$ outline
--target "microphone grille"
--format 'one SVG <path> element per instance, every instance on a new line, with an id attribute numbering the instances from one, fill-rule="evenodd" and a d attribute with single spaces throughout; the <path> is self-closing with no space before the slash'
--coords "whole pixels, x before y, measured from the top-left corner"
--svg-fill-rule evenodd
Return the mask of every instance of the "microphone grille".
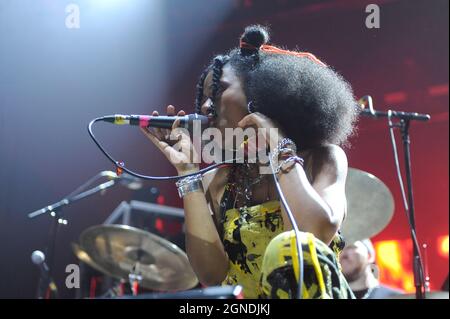
<path id="1" fill-rule="evenodd" d="M 45 260 L 45 256 L 43 252 L 38 250 L 35 251 L 34 250 L 31 256 L 31 259 L 33 263 L 37 265 L 41 265 Z"/>

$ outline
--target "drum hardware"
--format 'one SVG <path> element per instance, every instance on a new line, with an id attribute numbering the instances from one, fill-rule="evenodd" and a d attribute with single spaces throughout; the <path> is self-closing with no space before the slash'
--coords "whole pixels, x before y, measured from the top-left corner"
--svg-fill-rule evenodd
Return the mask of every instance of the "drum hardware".
<path id="1" fill-rule="evenodd" d="M 136 271 L 136 267 L 133 267 L 133 269 L 128 276 L 129 277 L 129 281 L 132 288 L 132 292 L 134 296 L 137 296 L 139 292 L 139 288 L 142 282 L 143 278 L 140 272 Z"/>
<path id="2" fill-rule="evenodd" d="M 104 224 L 113 224 L 117 223 L 127 225 L 129 225 L 131 221 L 131 212 L 135 210 L 145 213 L 154 215 L 158 215 L 172 217 L 184 219 L 184 210 L 180 208 L 159 205 L 157 204 L 145 202 L 134 200 L 128 202 L 122 201 L 119 205 L 104 222 Z"/>
<path id="3" fill-rule="evenodd" d="M 73 203 L 85 198 L 93 195 L 99 192 L 103 192 L 108 189 L 118 184 L 116 180 L 123 182 L 121 178 L 110 171 L 102 171 L 91 178 L 72 192 L 59 201 L 28 214 L 28 218 L 32 219 L 45 214 L 49 214 L 53 218 L 53 222 L 49 232 L 47 243 L 46 252 L 48 262 L 49 274 L 52 275 L 55 257 L 54 255 L 57 236 L 60 225 L 68 225 L 68 220 L 64 218 L 62 211 L 64 207 L 68 206 Z M 108 178 L 110 180 L 94 187 L 91 187 L 93 183 L 102 178 Z M 45 291 L 48 289 L 38 289 L 37 298 L 45 298 Z M 39 286 L 42 286 L 42 281 L 44 280 L 41 275 L 39 281 Z"/>
<path id="4" fill-rule="evenodd" d="M 184 250 L 185 248 L 184 221 L 184 210 L 181 208 L 134 200 L 128 202 L 124 201 L 119 204 L 106 219 L 103 224 L 114 224 L 127 225 L 141 229 L 161 237 L 173 243 Z"/>
<path id="5" fill-rule="evenodd" d="M 150 234 L 164 239 L 178 247 L 184 247 L 184 234 L 181 225 L 179 228 L 179 234 L 170 233 L 165 233 L 165 228 L 161 229 L 155 226 L 160 219 L 165 221 L 161 224 L 169 226 L 176 226 L 184 224 L 184 210 L 179 208 L 159 205 L 152 203 L 134 200 L 129 202 L 123 201 L 117 206 L 106 220 L 103 225 L 112 225 L 115 227 L 125 226 L 124 227 L 130 226 Z M 142 285 L 146 275 L 142 273 L 142 269 L 146 269 L 149 263 L 151 262 L 149 252 L 128 246 L 126 253 L 130 257 L 135 260 L 139 260 L 138 263 L 128 265 L 129 273 L 123 273 L 119 276 L 94 261 L 89 254 L 81 246 L 81 244 L 73 243 L 72 248 L 77 258 L 85 264 L 91 267 L 105 276 L 100 290 L 103 290 L 100 295 L 104 297 L 115 297 L 124 295 L 130 293 L 133 295 L 151 292 L 157 290 L 154 286 Z M 87 296 L 87 290 L 84 295 L 78 296 L 82 298 Z M 89 290 L 89 296 L 93 297 L 92 293 Z M 120 283 L 113 282 L 120 279 Z M 105 293 L 104 287 L 108 289 Z M 196 286 L 198 286 L 198 281 L 196 281 Z M 180 242 L 181 246 L 177 244 Z"/>
<path id="6" fill-rule="evenodd" d="M 133 295 L 137 295 L 140 287 L 157 291 L 176 291 L 190 289 L 197 285 L 198 281 L 191 267 L 186 254 L 176 245 L 158 236 L 134 227 L 123 225 L 102 225 L 90 227 L 80 235 L 79 251 L 75 254 L 80 257 L 80 251 L 85 252 L 88 258 L 81 254 L 87 264 L 109 276 L 121 280 L 125 280 L 131 283 Z"/>

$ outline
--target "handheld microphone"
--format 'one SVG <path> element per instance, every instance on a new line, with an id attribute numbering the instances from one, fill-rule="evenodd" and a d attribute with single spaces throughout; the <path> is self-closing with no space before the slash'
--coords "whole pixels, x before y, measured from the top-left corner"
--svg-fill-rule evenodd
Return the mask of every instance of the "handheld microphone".
<path id="1" fill-rule="evenodd" d="M 183 116 L 160 116 L 138 115 L 126 115 L 116 114 L 114 115 L 106 116 L 102 117 L 102 120 L 108 122 L 118 125 L 133 125 L 143 127 L 165 128 L 168 129 L 172 128 L 173 123 L 178 119 L 181 121 L 179 127 L 190 129 L 196 121 L 203 127 L 207 126 L 211 120 L 206 116 L 195 114 L 190 114 Z"/>

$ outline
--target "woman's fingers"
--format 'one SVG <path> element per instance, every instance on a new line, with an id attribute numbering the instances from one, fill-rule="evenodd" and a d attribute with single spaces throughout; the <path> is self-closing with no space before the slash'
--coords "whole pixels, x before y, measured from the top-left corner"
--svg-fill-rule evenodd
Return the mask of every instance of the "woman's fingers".
<path id="1" fill-rule="evenodd" d="M 151 131 L 146 128 L 139 128 L 147 137 L 149 139 L 153 142 L 156 147 L 162 151 L 162 152 L 171 163 L 175 165 L 183 163 L 189 163 L 189 152 L 185 151 L 190 149 L 190 140 L 185 138 L 181 134 L 179 137 L 180 143 L 183 143 L 180 146 L 180 150 L 176 150 L 167 143 L 158 139 Z"/>
<path id="2" fill-rule="evenodd" d="M 180 155 L 178 151 L 173 148 L 167 143 L 164 141 L 159 140 L 151 131 L 145 128 L 141 128 L 141 130 L 154 144 L 173 164 L 177 164 L 177 161 L 181 161 L 180 159 L 176 159 L 181 156 Z"/>
<path id="3" fill-rule="evenodd" d="M 254 113 L 251 114 L 247 115 L 242 119 L 238 122 L 238 126 L 242 128 L 243 128 L 250 126 L 255 125 L 258 127 L 260 127 L 260 122 L 258 118 Z"/>
<path id="4" fill-rule="evenodd" d="M 175 120 L 172 125 L 172 131 L 176 130 L 179 126 L 180 122 L 180 119 L 179 118 Z M 179 112 L 178 110 L 177 116 L 183 116 L 185 115 L 185 111 L 181 110 Z"/>
<path id="5" fill-rule="evenodd" d="M 176 111 L 175 107 L 172 105 L 168 105 L 167 108 L 167 115 L 171 116 L 175 115 L 175 111 Z"/>
<path id="6" fill-rule="evenodd" d="M 140 128 L 143 134 L 159 149 L 176 168 L 180 172 L 186 171 L 187 169 L 198 168 L 197 159 L 193 164 L 191 158 L 196 158 L 195 154 L 189 133 L 184 128 L 179 127 L 181 119 L 174 119 L 171 129 L 165 129 L 144 127 Z M 170 105 L 167 108 L 167 116 L 184 116 L 186 111 L 181 110 L 177 112 L 174 106 Z M 159 116 L 158 111 L 153 111 L 152 116 Z"/>
<path id="7" fill-rule="evenodd" d="M 145 135 L 150 138 L 150 136 L 155 138 L 159 140 L 155 133 L 150 129 L 146 127 L 140 127 L 141 132 Z"/>
<path id="8" fill-rule="evenodd" d="M 178 127 L 179 123 L 179 121 L 177 121 L 176 126 L 172 125 L 171 129 L 154 128 L 150 128 L 147 130 L 147 134 L 149 132 L 160 141 L 165 141 L 170 145 L 174 143 L 168 142 L 171 140 L 170 135 L 172 134 L 172 130 L 177 127 Z M 169 105 L 168 107 L 167 105 L 167 116 L 175 116 L 175 114 L 178 116 L 183 116 L 186 114 L 184 110 L 181 110 L 176 113 L 176 109 L 173 105 Z M 152 116 L 159 116 L 159 112 L 155 110 L 155 111 L 152 112 Z M 177 142 L 177 139 L 173 140 Z"/>
<path id="9" fill-rule="evenodd" d="M 168 105 L 166 109 L 166 112 L 167 116 L 174 116 L 175 114 L 176 109 L 175 108 L 173 105 Z M 164 137 L 164 139 L 169 140 L 171 132 L 170 129 L 161 129 L 162 133 Z"/>
<path id="10" fill-rule="evenodd" d="M 174 130 L 178 128 L 180 123 L 180 119 L 177 119 L 173 122 L 171 130 L 173 131 Z M 180 110 L 179 112 L 178 110 L 177 116 L 183 116 L 185 115 L 185 111 L 184 110 Z"/>
<path id="11" fill-rule="evenodd" d="M 157 137 L 159 140 L 163 140 L 164 139 L 164 135 L 160 128 L 152 128 L 148 130 L 153 133 L 153 135 Z M 159 112 L 155 110 L 155 111 L 152 112 L 152 116 L 159 116 Z"/>
<path id="12" fill-rule="evenodd" d="M 160 140 L 158 136 L 155 132 L 148 128 L 146 128 L 140 127 L 141 132 L 142 132 L 149 138 L 157 147 L 160 142 L 165 143 L 165 142 Z"/>
<path id="13" fill-rule="evenodd" d="M 178 128 L 180 123 L 180 119 L 176 119 L 173 123 L 172 126 L 172 130 L 174 130 Z"/>

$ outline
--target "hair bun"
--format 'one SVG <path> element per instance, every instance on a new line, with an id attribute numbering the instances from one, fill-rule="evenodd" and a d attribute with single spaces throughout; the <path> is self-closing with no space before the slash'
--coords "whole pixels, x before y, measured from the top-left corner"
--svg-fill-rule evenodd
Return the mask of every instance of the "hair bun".
<path id="1" fill-rule="evenodd" d="M 241 37 L 241 41 L 246 43 L 256 48 L 258 48 L 265 44 L 269 41 L 269 33 L 267 28 L 263 26 L 259 25 L 252 25 L 246 27 L 244 32 L 242 36 Z"/>

